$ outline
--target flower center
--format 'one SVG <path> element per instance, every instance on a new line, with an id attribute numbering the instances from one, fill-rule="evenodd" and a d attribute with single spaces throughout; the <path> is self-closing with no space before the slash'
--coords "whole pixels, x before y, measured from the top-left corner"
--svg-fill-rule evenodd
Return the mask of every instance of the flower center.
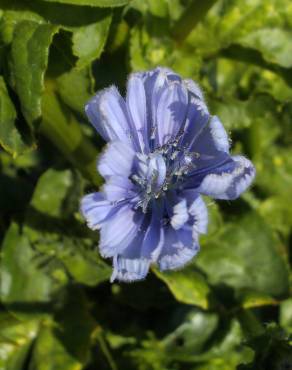
<path id="1" fill-rule="evenodd" d="M 138 162 L 134 170 L 134 174 L 130 177 L 133 183 L 137 185 L 140 189 L 139 194 L 140 198 L 134 207 L 137 209 L 141 207 L 143 212 L 146 213 L 150 201 L 164 196 L 168 190 L 179 188 L 182 184 L 185 177 L 188 173 L 196 167 L 195 160 L 200 157 L 199 153 L 189 152 L 189 150 L 182 148 L 178 148 L 177 141 L 169 142 L 148 155 L 142 154 L 137 154 Z"/>

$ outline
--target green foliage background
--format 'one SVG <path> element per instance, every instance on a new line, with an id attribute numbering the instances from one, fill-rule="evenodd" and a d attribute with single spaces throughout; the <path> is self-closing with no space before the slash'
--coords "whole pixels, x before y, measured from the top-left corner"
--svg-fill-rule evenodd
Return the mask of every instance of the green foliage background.
<path id="1" fill-rule="evenodd" d="M 0 235 L 1 247 L 0 294 L 0 370 L 118 370 L 173 370 L 292 369 L 291 229 L 292 223 L 292 2 L 286 0 L 0 0 Z M 84 103 L 99 89 L 115 83 L 123 93 L 127 76 L 132 71 L 150 69 L 157 65 L 168 66 L 183 76 L 193 78 L 202 86 L 211 111 L 220 117 L 232 137 L 233 153 L 245 153 L 256 164 L 257 176 L 254 186 L 236 202 L 214 202 L 207 199 L 210 216 L 209 234 L 201 240 L 202 250 L 197 258 L 182 271 L 162 273 L 154 269 L 145 281 L 131 284 L 109 284 L 111 266 L 97 255 L 98 235 L 87 229 L 78 211 L 80 196 L 101 186 L 101 180 L 96 171 L 96 158 L 104 144 L 87 121 L 84 112 Z"/>

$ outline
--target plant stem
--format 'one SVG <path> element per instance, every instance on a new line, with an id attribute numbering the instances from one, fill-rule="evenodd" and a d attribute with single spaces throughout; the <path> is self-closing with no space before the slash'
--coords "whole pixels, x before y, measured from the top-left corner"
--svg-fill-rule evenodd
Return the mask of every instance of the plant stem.
<path id="1" fill-rule="evenodd" d="M 217 0 L 193 0 L 175 24 L 172 31 L 172 34 L 175 40 L 180 43 L 184 41 L 190 33 L 203 18 L 216 1 Z"/>

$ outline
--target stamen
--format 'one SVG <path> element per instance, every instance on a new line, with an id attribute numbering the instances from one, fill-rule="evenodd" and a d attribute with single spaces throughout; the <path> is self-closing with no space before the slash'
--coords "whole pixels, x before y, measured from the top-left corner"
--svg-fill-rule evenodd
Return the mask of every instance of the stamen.
<path id="1" fill-rule="evenodd" d="M 130 178 L 134 183 L 140 187 L 140 191 L 139 195 L 140 199 L 135 205 L 135 209 L 142 208 L 143 213 L 147 212 L 152 199 L 157 199 L 164 196 L 171 189 L 179 188 L 188 173 L 196 167 L 196 160 L 202 157 L 198 152 L 190 152 L 188 148 L 181 147 L 176 149 L 181 138 L 184 133 L 182 129 L 177 135 L 175 139 L 161 146 L 147 156 L 138 156 L 139 159 L 137 173 L 132 175 Z M 159 159 L 160 163 L 164 161 L 166 172 L 164 181 L 162 183 L 161 174 L 158 172 L 159 168 L 153 158 Z M 152 128 L 151 135 L 155 130 L 156 126 Z"/>

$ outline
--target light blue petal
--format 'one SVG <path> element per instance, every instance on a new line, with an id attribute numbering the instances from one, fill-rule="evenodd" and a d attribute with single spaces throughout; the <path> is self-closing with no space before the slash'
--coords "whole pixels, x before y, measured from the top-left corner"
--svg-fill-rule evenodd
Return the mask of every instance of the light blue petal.
<path id="1" fill-rule="evenodd" d="M 223 151 L 229 153 L 229 143 L 228 136 L 221 122 L 217 116 L 213 116 L 210 122 L 210 131 L 214 142 L 217 149 L 221 151 Z"/>
<path id="2" fill-rule="evenodd" d="M 189 103 L 185 123 L 183 129 L 184 133 L 181 142 L 181 146 L 185 147 L 190 148 L 191 151 L 196 151 L 195 144 L 197 139 L 204 130 L 208 123 L 210 118 L 209 114 L 206 114 L 201 108 L 200 101 L 196 97 L 192 96 L 189 99 Z"/>
<path id="3" fill-rule="evenodd" d="M 137 73 L 130 74 L 127 87 L 127 99 L 126 99 L 129 116 L 132 122 L 133 135 L 136 135 L 136 139 L 139 144 L 139 151 L 143 153 L 149 153 L 149 139 L 148 130 L 147 115 L 146 96 L 143 79 L 141 74 Z"/>
<path id="4" fill-rule="evenodd" d="M 119 209 L 115 212 L 114 216 L 108 219 L 101 229 L 100 236 L 100 245 L 99 245 L 101 254 L 105 257 L 112 257 L 116 255 L 121 254 L 129 245 L 138 234 L 145 215 L 142 212 L 136 211 L 132 208 L 131 204 L 125 202 L 121 205 L 116 207 Z"/>
<path id="5" fill-rule="evenodd" d="M 188 220 L 189 218 L 189 214 L 188 210 L 187 203 L 186 199 L 181 199 L 173 208 L 173 214 L 171 218 L 171 226 L 176 230 L 180 229 Z"/>
<path id="6" fill-rule="evenodd" d="M 132 182 L 126 177 L 118 176 L 112 176 L 107 179 L 107 181 L 103 187 L 103 191 L 105 195 L 105 198 L 109 200 L 114 202 L 116 201 L 129 200 L 136 196 L 137 194 L 134 190 L 134 186 Z"/>
<path id="7" fill-rule="evenodd" d="M 103 154 L 99 157 L 98 169 L 99 173 L 105 178 L 112 176 L 116 176 L 129 177 L 132 171 L 133 162 L 135 157 L 135 153 L 129 145 L 119 141 L 108 144 Z"/>
<path id="8" fill-rule="evenodd" d="M 113 260 L 113 272 L 111 278 L 111 282 L 117 279 L 117 280 L 126 282 L 130 282 L 140 280 L 145 278 L 149 270 L 150 264 L 150 260 L 141 258 L 137 259 L 131 259 L 125 258 L 121 256 L 116 256 Z"/>
<path id="9" fill-rule="evenodd" d="M 162 67 L 158 67 L 155 69 L 141 74 L 144 83 L 146 95 L 147 117 L 148 137 L 150 141 L 150 148 L 154 149 L 154 147 L 158 146 L 158 143 L 155 144 L 155 137 L 157 134 L 157 129 L 160 123 L 157 118 L 157 109 L 160 98 L 163 92 L 168 86 L 170 82 L 181 82 L 181 78 L 170 69 Z"/>
<path id="10" fill-rule="evenodd" d="M 158 145 L 161 146 L 165 144 L 170 140 L 175 138 L 181 128 L 186 116 L 188 104 L 188 95 L 187 91 L 184 86 L 176 82 L 171 82 L 173 83 L 169 83 L 162 93 L 158 103 L 157 110 L 157 135 Z"/>
<path id="11" fill-rule="evenodd" d="M 93 193 L 87 195 L 82 198 L 81 202 L 81 206 L 80 210 L 87 222 L 88 227 L 94 230 L 99 229 L 102 225 L 110 216 L 114 214 L 115 210 L 111 202 L 105 199 L 102 193 L 97 192 Z"/>
<path id="12" fill-rule="evenodd" d="M 235 199 L 250 186 L 255 176 L 255 169 L 253 165 L 249 160 L 242 156 L 235 156 L 231 157 L 235 164 L 233 171 L 227 171 L 221 170 L 220 172 L 220 167 L 215 170 L 214 173 L 209 174 L 205 177 L 197 190 L 201 193 L 219 199 Z"/>
<path id="13" fill-rule="evenodd" d="M 106 141 L 112 141 L 116 140 L 126 142 L 128 145 L 135 146 L 131 135 L 131 129 L 129 119 L 127 115 L 127 110 L 125 102 L 114 85 L 99 93 L 89 101 L 85 108 L 85 111 L 90 121 L 101 135 Z"/>
<path id="14" fill-rule="evenodd" d="M 154 209 L 156 210 L 152 212 L 151 221 L 146 231 L 141 248 L 141 255 L 145 258 L 149 259 L 153 262 L 156 262 L 159 256 L 164 243 L 164 232 L 163 228 L 161 224 L 161 213 L 159 209 Z"/>
<path id="15" fill-rule="evenodd" d="M 199 196 L 194 199 L 189 208 L 189 212 L 193 219 L 192 221 L 193 223 L 193 233 L 198 234 L 202 233 L 205 234 L 207 233 L 208 219 L 208 211 L 205 203 L 202 197 L 200 196 Z"/>
<path id="16" fill-rule="evenodd" d="M 184 79 L 183 82 L 186 87 L 188 90 L 202 101 L 204 101 L 204 99 L 202 91 L 198 84 L 193 81 L 194 80 L 188 79 Z"/>

